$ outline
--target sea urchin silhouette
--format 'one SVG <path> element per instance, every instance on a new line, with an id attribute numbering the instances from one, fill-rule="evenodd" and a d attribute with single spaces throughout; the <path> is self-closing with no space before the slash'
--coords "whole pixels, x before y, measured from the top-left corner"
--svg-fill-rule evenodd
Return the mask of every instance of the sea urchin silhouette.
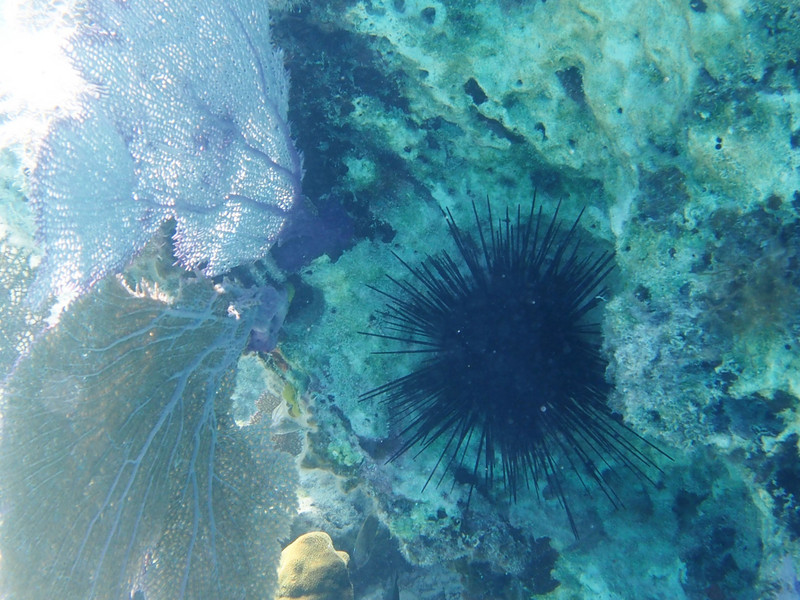
<path id="1" fill-rule="evenodd" d="M 617 420 L 605 401 L 610 387 L 605 378 L 606 362 L 601 354 L 599 324 L 588 317 L 606 293 L 605 280 L 613 268 L 613 253 L 581 256 L 580 214 L 568 230 L 560 225 L 557 211 L 549 221 L 533 199 L 526 219 L 518 206 L 515 220 L 508 212 L 494 224 L 490 202 L 483 223 L 473 202 L 477 237 L 460 228 L 449 211 L 444 214 L 459 255 L 456 260 L 445 252 L 412 266 L 396 255 L 412 276 L 407 282 L 390 278 L 392 291 L 373 288 L 389 300 L 380 314 L 384 333 L 366 333 L 405 345 L 379 354 L 420 353 L 423 357 L 412 372 L 361 395 L 363 400 L 381 397 L 399 424 L 401 445 L 390 461 L 417 445 L 420 453 L 434 445 L 440 454 L 425 486 L 439 468 L 470 471 L 470 491 L 481 478 L 491 487 L 499 469 L 505 487 L 515 501 L 521 487 L 548 485 L 563 506 L 576 537 L 577 528 L 565 494 L 562 472 L 573 472 L 588 491 L 591 479 L 616 507 L 621 503 L 608 477 L 620 465 L 649 480 L 645 470 L 658 469 L 644 447 L 655 448 Z"/>

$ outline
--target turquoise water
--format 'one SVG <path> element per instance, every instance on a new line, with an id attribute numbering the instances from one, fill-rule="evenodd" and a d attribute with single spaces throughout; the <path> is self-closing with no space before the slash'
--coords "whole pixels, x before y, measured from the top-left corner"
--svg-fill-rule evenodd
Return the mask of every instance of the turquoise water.
<path id="1" fill-rule="evenodd" d="M 238 2 L 223 10 L 202 2 L 175 2 L 168 11 L 135 2 L 117 14 L 102 2 L 88 3 L 119 44 L 84 28 L 71 58 L 96 87 L 73 107 L 39 109 L 44 122 L 27 139 L 2 137 L 0 359 L 3 369 L 1 584 L 9 598 L 69 597 L 260 598 L 272 595 L 280 548 L 302 533 L 322 529 L 350 556 L 349 572 L 357 600 L 387 598 L 418 599 L 594 598 L 741 599 L 800 598 L 800 431 L 800 12 L 790 2 L 676 2 L 345 0 L 283 3 L 272 11 L 270 37 L 264 7 Z M 613 503 L 591 479 L 584 486 L 562 453 L 555 452 L 554 466 L 575 522 L 576 537 L 551 480 L 509 498 L 501 482 L 470 476 L 477 447 L 468 444 L 465 457 L 436 469 L 446 439 L 395 456 L 405 438 L 395 406 L 360 396 L 419 367 L 416 354 L 375 355 L 399 347 L 358 332 L 384 333 L 386 277 L 414 281 L 396 255 L 413 267 L 443 251 L 460 260 L 441 209 L 476 237 L 472 204 L 527 208 L 535 191 L 543 212 L 569 224 L 581 216 L 582 253 L 613 251 L 615 267 L 596 309 L 608 405 L 631 430 L 662 450 L 647 482 L 612 461 L 597 467 L 620 497 Z M 1 134 L 32 113 L 6 100 Z M 280 60 L 292 76 L 289 90 L 265 82 L 281 80 Z M 6 99 L 22 88 L 4 72 Z"/>

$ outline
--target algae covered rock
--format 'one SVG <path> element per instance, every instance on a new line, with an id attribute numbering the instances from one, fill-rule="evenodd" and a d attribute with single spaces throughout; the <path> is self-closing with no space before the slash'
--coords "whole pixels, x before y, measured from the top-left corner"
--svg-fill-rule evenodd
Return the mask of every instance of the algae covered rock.
<path id="1" fill-rule="evenodd" d="M 348 571 L 349 556 L 346 552 L 335 550 L 330 536 L 323 532 L 310 532 L 299 537 L 282 551 L 279 569 L 279 590 L 276 600 L 298 599 L 307 600 L 353 600 L 353 590 Z"/>

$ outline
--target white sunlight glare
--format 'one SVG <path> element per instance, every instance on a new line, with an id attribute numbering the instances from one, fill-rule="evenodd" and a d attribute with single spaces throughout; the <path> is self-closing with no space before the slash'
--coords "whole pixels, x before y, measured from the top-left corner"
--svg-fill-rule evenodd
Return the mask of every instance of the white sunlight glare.
<path id="1" fill-rule="evenodd" d="M 23 154 L 32 154 L 46 132 L 49 124 L 54 117 L 75 113 L 79 110 L 78 97 L 87 88 L 85 83 L 69 61 L 69 40 L 73 25 L 68 15 L 74 10 L 73 2 L 30 0 L 0 0 L 0 149 L 20 144 L 24 146 Z"/>

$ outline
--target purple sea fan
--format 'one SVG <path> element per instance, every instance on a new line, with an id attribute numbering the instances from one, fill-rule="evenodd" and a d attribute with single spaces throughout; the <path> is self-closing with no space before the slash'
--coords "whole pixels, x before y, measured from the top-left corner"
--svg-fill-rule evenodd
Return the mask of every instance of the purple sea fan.
<path id="1" fill-rule="evenodd" d="M 0 411 L 4 419 L 0 448 L 0 504 L 3 508 L 0 541 L 3 564 L 0 598 L 116 600 L 145 597 L 149 600 L 235 600 L 273 597 L 280 547 L 278 540 L 287 536 L 295 502 L 296 473 L 293 458 L 276 450 L 265 430 L 237 427 L 229 413 L 237 362 L 253 329 L 264 325 L 269 311 L 281 311 L 281 304 L 264 305 L 261 289 L 214 285 L 203 278 L 186 278 L 176 287 L 174 299 L 155 299 L 109 276 L 72 305 L 56 326 L 46 331 L 20 360 L 0 391 Z"/>
<path id="2" fill-rule="evenodd" d="M 108 274 L 121 271 L 168 219 L 175 219 L 174 252 L 179 265 L 214 276 L 264 256 L 282 229 L 287 213 L 299 195 L 303 162 L 291 139 L 287 116 L 288 80 L 281 52 L 271 45 L 266 3 L 249 0 L 221 3 L 207 1 L 89 0 L 71 45 L 71 57 L 92 91 L 83 97 L 81 116 L 57 121 L 44 141 L 31 181 L 32 198 L 45 255 L 30 294 L 34 305 L 55 298 L 64 306 Z"/>

